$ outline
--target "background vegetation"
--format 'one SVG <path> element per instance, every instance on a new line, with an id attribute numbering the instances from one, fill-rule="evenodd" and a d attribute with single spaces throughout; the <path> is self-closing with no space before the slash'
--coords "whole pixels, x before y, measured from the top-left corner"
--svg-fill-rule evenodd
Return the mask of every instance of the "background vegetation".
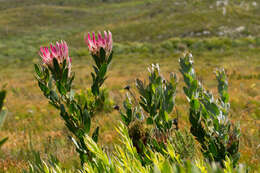
<path id="1" fill-rule="evenodd" d="M 73 89 L 89 88 L 91 81 L 90 75 L 92 60 L 83 39 L 85 32 L 109 30 L 113 33 L 114 47 L 114 58 L 109 71 L 109 77 L 104 85 L 110 90 L 110 96 L 116 104 L 120 104 L 124 99 L 124 85 L 134 86 L 136 78 L 144 79 L 147 74 L 146 68 L 152 63 L 160 63 L 161 70 L 165 75 L 172 71 L 179 73 L 178 59 L 182 51 L 189 50 L 194 54 L 197 74 L 204 85 L 209 89 L 217 93 L 216 83 L 213 71 L 218 67 L 224 67 L 228 74 L 232 121 L 239 121 L 241 127 L 240 162 L 248 164 L 254 170 L 260 161 L 260 9 L 260 2 L 256 0 L 232 0 L 226 5 L 209 0 L 113 0 L 101 1 L 79 0 L 0 0 L 0 81 L 8 92 L 5 104 L 9 111 L 5 123 L 0 132 L 0 136 L 9 136 L 8 140 L 0 149 L 0 171 L 6 171 L 15 172 L 27 167 L 27 161 L 33 157 L 33 151 L 40 151 L 42 155 L 47 157 L 49 153 L 56 155 L 65 167 L 77 167 L 79 163 L 78 157 L 70 141 L 64 137 L 68 133 L 57 111 L 49 104 L 42 94 L 33 75 L 33 63 L 39 62 L 38 51 L 40 46 L 63 39 L 68 43 L 73 63 L 72 69 L 77 73 Z M 115 111 L 111 113 L 103 112 L 94 118 L 95 123 L 100 125 L 100 142 L 109 146 L 118 141 L 118 137 L 114 128 L 121 116 Z M 180 129 L 188 129 L 188 104 L 184 95 L 177 94 L 176 101 L 176 109 L 180 117 Z M 182 93 L 183 82 L 177 87 L 177 93 Z"/>

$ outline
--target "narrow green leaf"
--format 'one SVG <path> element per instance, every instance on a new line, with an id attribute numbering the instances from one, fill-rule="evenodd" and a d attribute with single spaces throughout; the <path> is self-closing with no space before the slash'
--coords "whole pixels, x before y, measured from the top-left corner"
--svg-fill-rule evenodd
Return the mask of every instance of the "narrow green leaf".
<path id="1" fill-rule="evenodd" d="M 7 110 L 3 109 L 2 111 L 1 109 L 0 116 L 0 130 L 2 127 L 4 122 L 7 115 Z"/>
<path id="2" fill-rule="evenodd" d="M 67 83 L 69 70 L 68 68 L 65 68 L 62 75 L 62 83 L 65 83 L 63 84 Z"/>
<path id="3" fill-rule="evenodd" d="M 59 81 L 58 80 L 56 84 L 59 91 L 61 95 L 65 96 L 67 92 L 66 89 L 63 84 Z"/>
<path id="4" fill-rule="evenodd" d="M 146 121 L 147 124 L 149 125 L 153 124 L 153 119 L 150 117 L 148 117 Z"/>
<path id="5" fill-rule="evenodd" d="M 42 73 L 38 64 L 34 64 L 35 71 L 38 77 L 41 78 L 42 78 Z"/>
<path id="6" fill-rule="evenodd" d="M 58 62 L 56 58 L 53 58 L 53 63 L 55 72 L 60 73 L 61 70 Z"/>
<path id="7" fill-rule="evenodd" d="M 84 130 L 84 132 L 87 133 L 89 133 L 91 124 L 91 119 L 89 114 L 87 110 L 85 109 L 82 115 L 83 124 L 84 128 L 83 126 Z"/>
<path id="8" fill-rule="evenodd" d="M 99 131 L 99 127 L 97 127 L 93 133 L 92 135 L 92 139 L 97 143 L 98 141 Z"/>
<path id="9" fill-rule="evenodd" d="M 40 88 L 43 92 L 45 96 L 48 96 L 49 92 L 50 92 L 48 87 L 43 83 L 39 81 L 38 80 L 38 84 Z"/>
<path id="10" fill-rule="evenodd" d="M 4 90 L 0 91 L 0 112 L 2 110 L 4 102 L 6 96 L 6 92 L 7 91 Z"/>
<path id="11" fill-rule="evenodd" d="M 106 62 L 106 53 L 104 49 L 102 47 L 100 50 L 100 59 L 103 65 L 104 62 Z"/>
<path id="12" fill-rule="evenodd" d="M 6 137 L 1 140 L 0 141 L 0 149 L 1 147 L 8 139 L 8 137 Z"/>
<path id="13" fill-rule="evenodd" d="M 113 50 L 108 58 L 107 63 L 109 65 L 113 57 Z"/>

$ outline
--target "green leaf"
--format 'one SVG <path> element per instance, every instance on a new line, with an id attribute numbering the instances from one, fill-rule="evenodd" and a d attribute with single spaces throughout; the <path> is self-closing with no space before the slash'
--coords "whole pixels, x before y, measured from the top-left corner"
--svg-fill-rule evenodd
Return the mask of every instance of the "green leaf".
<path id="1" fill-rule="evenodd" d="M 113 50 L 108 58 L 107 63 L 109 65 L 113 57 Z"/>
<path id="2" fill-rule="evenodd" d="M 0 112 L 2 110 L 4 102 L 6 96 L 6 92 L 7 91 L 4 90 L 0 91 Z"/>
<path id="3" fill-rule="evenodd" d="M 57 84 L 57 87 L 61 95 L 65 96 L 67 92 L 66 89 L 62 83 L 58 81 L 56 84 Z"/>
<path id="4" fill-rule="evenodd" d="M 48 82 L 50 79 L 51 81 L 50 72 L 47 68 L 44 68 L 43 71 L 43 76 L 44 74 L 43 80 L 46 82 Z"/>
<path id="5" fill-rule="evenodd" d="M 98 141 L 99 131 L 99 127 L 97 127 L 93 133 L 92 135 L 92 139 L 97 143 Z"/>
<path id="6" fill-rule="evenodd" d="M 151 84 L 151 88 L 154 95 L 155 94 L 156 88 L 154 84 Z"/>
<path id="7" fill-rule="evenodd" d="M 89 133 L 91 124 L 91 119 L 89 114 L 87 110 L 85 109 L 82 115 L 83 125 L 84 131 L 85 133 Z"/>
<path id="8" fill-rule="evenodd" d="M 106 60 L 106 54 L 105 50 L 101 47 L 100 52 L 100 58 L 102 63 L 104 63 Z"/>
<path id="9" fill-rule="evenodd" d="M 171 97 L 171 99 L 167 101 L 167 110 L 166 108 L 167 113 L 171 114 L 170 113 L 173 111 L 174 106 L 174 102 L 171 100 L 173 100 Z"/>
<path id="10" fill-rule="evenodd" d="M 129 121 L 127 116 L 126 116 L 122 113 L 120 113 L 121 119 L 126 126 L 128 126 L 130 122 Z"/>
<path id="11" fill-rule="evenodd" d="M 95 72 L 96 75 L 98 75 L 99 71 L 97 67 L 95 66 L 93 66 L 93 68 Z"/>
<path id="12" fill-rule="evenodd" d="M 96 64 L 99 69 L 101 65 L 100 58 L 98 56 L 94 55 L 92 55 L 92 57 Z"/>
<path id="13" fill-rule="evenodd" d="M 53 63 L 55 72 L 58 74 L 60 74 L 61 70 L 58 62 L 56 58 L 53 58 Z"/>
<path id="14" fill-rule="evenodd" d="M 50 99 L 54 102 L 59 102 L 59 98 L 57 94 L 54 90 L 51 90 L 50 93 Z"/>
<path id="15" fill-rule="evenodd" d="M 8 139 L 8 137 L 3 138 L 5 139 L 0 140 L 0 149 L 1 147 Z"/>
<path id="16" fill-rule="evenodd" d="M 200 102 L 196 99 L 192 99 L 190 103 L 191 109 L 195 110 L 196 112 L 200 110 Z"/>
<path id="17" fill-rule="evenodd" d="M 67 65 L 67 60 L 65 59 L 62 63 L 62 69 L 65 69 Z"/>
<path id="18" fill-rule="evenodd" d="M 66 113 L 66 112 L 65 108 L 63 104 L 61 104 L 60 107 L 60 111 L 61 115 L 65 115 Z"/>
<path id="19" fill-rule="evenodd" d="M 67 83 L 69 70 L 68 68 L 65 68 L 64 72 L 63 70 L 62 79 L 62 83 L 65 83 L 63 84 Z"/>
<path id="20" fill-rule="evenodd" d="M 165 111 L 163 111 L 164 119 L 167 123 L 169 119 L 169 114 Z"/>
<path id="21" fill-rule="evenodd" d="M 216 116 L 220 114 L 220 111 L 218 107 L 215 103 L 210 103 L 212 104 L 208 104 L 206 107 L 208 110 Z"/>
<path id="22" fill-rule="evenodd" d="M 1 110 L 0 115 L 0 129 L 2 127 L 4 122 L 7 115 L 7 110 Z"/>
<path id="23" fill-rule="evenodd" d="M 216 147 L 215 142 L 211 139 L 210 138 L 209 144 L 209 148 L 210 152 L 213 156 L 214 157 L 218 155 L 219 154 Z"/>
<path id="24" fill-rule="evenodd" d="M 53 81 L 52 78 L 50 78 L 47 84 L 47 86 L 49 89 L 53 89 L 52 88 Z"/>
<path id="25" fill-rule="evenodd" d="M 164 161 L 162 164 L 161 171 L 161 173 L 168 173 L 172 172 L 171 166 L 169 162 L 168 161 Z"/>
<path id="26" fill-rule="evenodd" d="M 98 88 L 97 83 L 93 83 L 92 87 L 91 85 L 91 90 L 93 94 L 93 95 L 98 96 L 99 94 L 99 86 Z"/>
<path id="27" fill-rule="evenodd" d="M 43 83 L 39 81 L 38 80 L 38 84 L 40 88 L 43 92 L 46 97 L 48 97 L 48 95 L 50 91 L 48 87 Z"/>
<path id="28" fill-rule="evenodd" d="M 149 125 L 153 124 L 153 119 L 150 117 L 148 117 L 146 121 L 147 124 Z"/>
<path id="29" fill-rule="evenodd" d="M 69 113 L 74 114 L 72 113 L 77 113 L 78 109 L 76 103 L 75 102 L 71 102 L 69 106 Z"/>
<path id="30" fill-rule="evenodd" d="M 96 78 L 95 74 L 92 72 L 91 71 L 91 75 L 93 83 L 95 82 Z"/>
<path id="31" fill-rule="evenodd" d="M 68 91 L 71 89 L 72 83 L 75 77 L 75 73 L 71 73 L 71 76 L 67 84 L 67 86 L 66 86 Z"/>
<path id="32" fill-rule="evenodd" d="M 103 64 L 101 67 L 98 75 L 100 79 L 104 78 L 105 75 L 107 71 L 107 64 Z"/>
<path id="33" fill-rule="evenodd" d="M 35 71 L 38 77 L 41 78 L 42 78 L 43 75 L 38 64 L 34 64 Z"/>

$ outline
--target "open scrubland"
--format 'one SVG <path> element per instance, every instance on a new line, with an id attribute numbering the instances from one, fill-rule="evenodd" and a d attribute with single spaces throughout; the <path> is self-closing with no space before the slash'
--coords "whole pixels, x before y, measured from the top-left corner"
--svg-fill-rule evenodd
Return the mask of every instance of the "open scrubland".
<path id="1" fill-rule="evenodd" d="M 50 1 L 38 0 L 0 0 L 0 82 L 7 92 L 5 107 L 9 110 L 6 120 L 0 131 L 0 137 L 9 136 L 7 141 L 0 149 L 0 171 L 18 172 L 28 167 L 28 161 L 34 160 L 35 152 L 39 151 L 42 157 L 46 159 L 49 154 L 56 156 L 64 168 L 80 168 L 80 160 L 73 144 L 67 137 L 69 132 L 59 115 L 59 111 L 49 104 L 37 85 L 33 64 L 40 62 L 38 52 L 40 47 L 59 40 L 66 40 L 69 47 L 69 54 L 72 59 L 72 68 L 76 75 L 72 89 L 78 92 L 82 92 L 91 85 L 92 81 L 90 74 L 94 62 L 91 57 L 84 41 L 84 36 L 87 32 L 109 30 L 113 33 L 113 44 L 114 56 L 108 71 L 108 78 L 104 84 L 108 91 L 112 104 L 121 106 L 127 92 L 123 88 L 128 85 L 134 89 L 136 78 L 147 79 L 148 72 L 147 68 L 153 63 L 159 63 L 161 71 L 167 79 L 171 72 L 176 72 L 180 80 L 177 90 L 175 109 L 170 117 L 179 117 L 179 130 L 190 129 L 189 117 L 189 104 L 182 88 L 185 84 L 179 71 L 179 59 L 184 51 L 188 51 L 193 54 L 197 76 L 205 88 L 217 93 L 217 83 L 214 72 L 218 68 L 223 67 L 226 71 L 229 87 L 230 106 L 230 122 L 239 122 L 241 130 L 240 145 L 239 150 L 241 154 L 239 162 L 249 166 L 251 171 L 259 169 L 260 153 L 260 2 L 256 0 L 231 0 L 226 4 L 220 1 L 200 0 L 114 0 L 104 2 L 83 0 L 54 0 Z M 100 126 L 99 144 L 109 151 L 114 143 L 119 143 L 119 136 L 115 129 L 119 125 L 120 115 L 116 110 L 107 108 L 107 110 L 101 111 L 93 118 L 92 123 L 96 126 Z M 196 157 L 203 157 L 196 142 Z"/>

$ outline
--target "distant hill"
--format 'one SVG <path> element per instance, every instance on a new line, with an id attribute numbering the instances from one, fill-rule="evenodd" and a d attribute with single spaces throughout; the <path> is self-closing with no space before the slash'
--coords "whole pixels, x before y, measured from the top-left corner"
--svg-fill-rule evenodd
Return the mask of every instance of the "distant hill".
<path id="1" fill-rule="evenodd" d="M 229 0 L 227 4 L 223 3 L 225 1 L 180 0 L 108 0 L 104 2 L 99 1 L 81 0 L 53 0 L 49 1 L 43 0 L 0 0 L 0 58 L 4 58 L 8 57 L 22 59 L 30 59 L 34 57 L 38 50 L 39 46 L 54 41 L 62 39 L 68 41 L 69 45 L 75 50 L 84 46 L 83 36 L 88 31 L 94 31 L 111 30 L 114 36 L 114 41 L 123 44 L 127 42 L 146 42 L 155 44 L 169 39 L 175 37 L 201 37 L 205 38 L 212 37 L 228 37 L 232 38 L 247 37 L 260 37 L 260 3 L 249 0 L 240 1 L 234 0 Z"/>

